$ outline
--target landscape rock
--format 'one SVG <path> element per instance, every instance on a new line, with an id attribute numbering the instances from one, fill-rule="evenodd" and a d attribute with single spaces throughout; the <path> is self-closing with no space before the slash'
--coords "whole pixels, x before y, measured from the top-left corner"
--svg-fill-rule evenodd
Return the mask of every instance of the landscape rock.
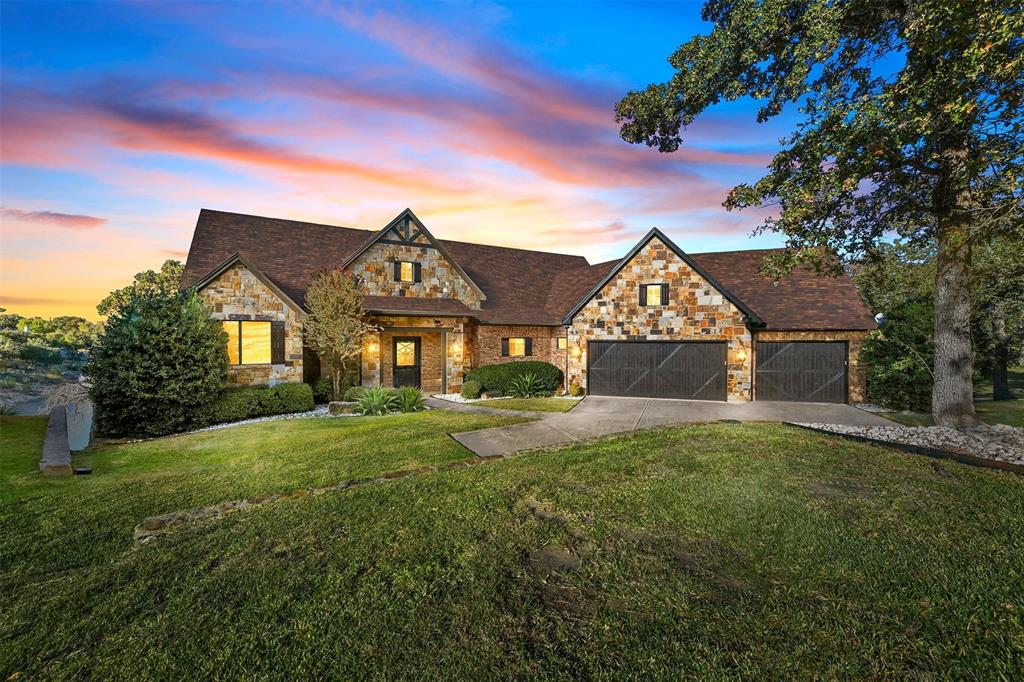
<path id="1" fill-rule="evenodd" d="M 353 414 L 360 403 L 353 401 L 331 401 L 328 406 L 328 411 L 330 415 Z"/>

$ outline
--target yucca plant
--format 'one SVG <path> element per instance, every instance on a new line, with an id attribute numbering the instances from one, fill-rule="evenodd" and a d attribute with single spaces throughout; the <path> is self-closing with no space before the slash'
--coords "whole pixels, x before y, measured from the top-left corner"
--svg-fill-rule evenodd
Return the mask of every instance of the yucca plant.
<path id="1" fill-rule="evenodd" d="M 513 378 L 510 384 L 510 394 L 515 397 L 520 398 L 531 398 L 540 394 L 544 389 L 543 384 L 535 374 L 531 373 L 526 373 Z"/>
<path id="2" fill-rule="evenodd" d="M 423 393 L 418 387 L 399 387 L 397 397 L 398 409 L 402 412 L 415 412 L 423 409 L 425 405 L 425 397 Z"/>
<path id="3" fill-rule="evenodd" d="M 369 389 L 358 398 L 358 406 L 357 410 L 360 414 L 367 415 L 383 415 L 395 410 L 398 406 L 398 398 L 386 389 L 381 387 L 375 387 Z"/>

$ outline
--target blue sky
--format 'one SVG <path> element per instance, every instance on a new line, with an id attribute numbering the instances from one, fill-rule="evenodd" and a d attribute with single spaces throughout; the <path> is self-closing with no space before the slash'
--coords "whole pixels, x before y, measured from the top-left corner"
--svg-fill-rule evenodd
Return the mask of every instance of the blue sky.
<path id="1" fill-rule="evenodd" d="M 708 30 L 697 3 L 150 3 L 4 3 L 2 18 L 2 120 L 0 305 L 23 314 L 79 314 L 95 318 L 95 302 L 139 271 L 185 255 L 200 207 L 377 229 L 409 205 L 439 237 L 577 253 L 597 262 L 618 256 L 653 225 L 665 230 L 686 250 L 697 252 L 778 245 L 772 236 L 749 238 L 764 212 L 727 213 L 720 205 L 731 186 L 759 178 L 790 121 L 755 124 L 753 102 L 726 103 L 707 113 L 686 134 L 683 149 L 669 156 L 619 140 L 611 108 L 627 91 L 671 76 L 666 57 L 693 34 Z"/>

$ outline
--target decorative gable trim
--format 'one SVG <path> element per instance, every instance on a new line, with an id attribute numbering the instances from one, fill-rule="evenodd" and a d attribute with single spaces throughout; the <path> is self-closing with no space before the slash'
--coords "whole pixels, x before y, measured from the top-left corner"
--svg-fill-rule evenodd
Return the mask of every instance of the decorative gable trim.
<path id="1" fill-rule="evenodd" d="M 481 300 L 486 300 L 487 296 L 454 259 L 440 241 L 435 238 L 413 212 L 410 208 L 406 208 L 394 219 L 383 228 L 372 236 L 343 263 L 342 267 L 347 268 L 370 249 L 375 243 L 385 243 L 436 249 L 451 265 L 457 274 L 465 280 L 479 296 Z"/>
<path id="2" fill-rule="evenodd" d="M 235 264 L 241 264 L 280 299 L 300 315 L 304 314 L 304 309 L 296 303 L 265 275 L 260 269 L 255 266 L 239 252 L 235 252 L 230 257 L 194 283 L 191 288 L 198 292 L 210 285 Z"/>
<path id="3" fill-rule="evenodd" d="M 562 320 L 562 325 L 571 326 L 574 316 L 616 276 L 652 239 L 657 238 L 663 243 L 690 268 L 707 281 L 710 286 L 715 289 L 747 317 L 750 327 L 761 327 L 766 324 L 761 318 L 722 285 L 657 228 L 650 230 L 620 261 L 611 271 L 589 291 L 581 301 L 568 312 Z"/>

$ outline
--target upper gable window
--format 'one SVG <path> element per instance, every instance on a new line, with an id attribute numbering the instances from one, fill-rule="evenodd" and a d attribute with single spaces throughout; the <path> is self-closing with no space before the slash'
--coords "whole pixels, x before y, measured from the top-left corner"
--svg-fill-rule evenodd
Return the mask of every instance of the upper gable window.
<path id="1" fill-rule="evenodd" d="M 419 263 L 404 261 L 396 261 L 394 264 L 394 281 L 404 283 L 413 283 L 421 281 L 421 267 Z"/>
<path id="2" fill-rule="evenodd" d="M 642 284 L 640 287 L 639 304 L 642 306 L 662 306 L 668 304 L 669 294 L 669 284 L 657 283 L 655 284 Z"/>

